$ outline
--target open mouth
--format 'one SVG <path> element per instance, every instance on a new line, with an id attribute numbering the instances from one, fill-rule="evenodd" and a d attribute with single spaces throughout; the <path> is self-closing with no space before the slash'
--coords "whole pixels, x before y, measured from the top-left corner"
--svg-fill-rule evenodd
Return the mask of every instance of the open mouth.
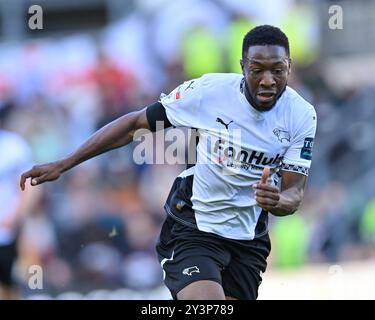
<path id="1" fill-rule="evenodd" d="M 257 97 L 258 101 L 265 103 L 273 101 L 275 97 L 275 93 L 273 92 L 261 92 L 257 94 Z"/>

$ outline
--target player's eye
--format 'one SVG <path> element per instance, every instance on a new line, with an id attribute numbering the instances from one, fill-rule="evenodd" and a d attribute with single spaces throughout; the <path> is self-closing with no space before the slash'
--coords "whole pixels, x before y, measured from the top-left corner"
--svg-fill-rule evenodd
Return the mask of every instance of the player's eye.
<path id="1" fill-rule="evenodd" d="M 250 70 L 251 72 L 252 73 L 256 75 L 260 74 L 262 71 L 261 69 L 252 69 Z"/>
<path id="2" fill-rule="evenodd" d="M 278 75 L 282 74 L 283 70 L 281 69 L 274 69 L 273 72 L 274 74 Z"/>

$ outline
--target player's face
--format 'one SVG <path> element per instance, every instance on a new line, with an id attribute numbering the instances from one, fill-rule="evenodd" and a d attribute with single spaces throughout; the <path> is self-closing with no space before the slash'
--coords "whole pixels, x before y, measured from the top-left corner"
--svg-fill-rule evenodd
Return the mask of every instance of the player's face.
<path id="1" fill-rule="evenodd" d="M 287 84 L 288 76 L 290 72 L 290 60 L 285 50 L 282 46 L 272 45 L 261 45 L 257 46 L 250 46 L 246 55 L 241 61 L 241 65 L 247 88 L 246 97 L 254 108 L 260 111 L 268 111 L 274 106 L 277 100 L 283 92 Z"/>

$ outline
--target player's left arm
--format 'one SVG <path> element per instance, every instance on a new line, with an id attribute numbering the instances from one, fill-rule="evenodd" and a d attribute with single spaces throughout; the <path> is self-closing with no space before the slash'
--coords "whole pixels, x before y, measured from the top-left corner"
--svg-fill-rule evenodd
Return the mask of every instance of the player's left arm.
<path id="1" fill-rule="evenodd" d="M 301 106 L 302 113 L 296 112 L 291 130 L 293 139 L 290 146 L 284 155 L 284 159 L 281 168 L 281 184 L 280 188 L 267 184 L 270 168 L 264 168 L 260 182 L 256 184 L 255 198 L 258 206 L 271 213 L 277 216 L 283 216 L 292 214 L 297 210 L 301 203 L 303 198 L 312 157 L 312 151 L 317 122 L 317 117 L 314 108 L 310 105 Z"/>

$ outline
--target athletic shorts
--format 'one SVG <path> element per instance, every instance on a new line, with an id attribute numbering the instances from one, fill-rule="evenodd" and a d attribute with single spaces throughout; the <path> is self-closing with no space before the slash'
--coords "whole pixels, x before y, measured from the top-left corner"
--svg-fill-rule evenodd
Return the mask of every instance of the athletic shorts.
<path id="1" fill-rule="evenodd" d="M 10 286 L 13 284 L 12 277 L 12 267 L 15 260 L 17 256 L 16 244 L 16 240 L 14 242 L 8 245 L 0 245 L 0 284 L 7 285 L 5 286 Z"/>
<path id="2" fill-rule="evenodd" d="M 253 240 L 237 240 L 225 238 L 215 234 L 206 232 L 181 224 L 168 216 L 163 225 L 156 249 L 163 269 L 165 284 L 170 291 L 173 299 L 177 299 L 177 293 L 191 283 L 201 280 L 209 280 L 217 282 L 223 287 L 225 295 L 242 300 L 255 300 L 258 295 L 258 288 L 262 279 L 261 275 L 266 269 L 267 264 L 266 260 L 271 250 L 271 246 L 268 233 L 261 237 Z"/>

